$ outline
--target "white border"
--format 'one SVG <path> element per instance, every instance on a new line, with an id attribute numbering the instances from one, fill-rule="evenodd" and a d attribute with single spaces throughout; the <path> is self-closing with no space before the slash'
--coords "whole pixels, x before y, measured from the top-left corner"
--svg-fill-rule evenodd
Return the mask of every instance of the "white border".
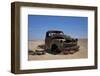
<path id="1" fill-rule="evenodd" d="M 20 10 L 20 44 L 21 42 L 20 49 L 20 68 L 21 70 L 30 69 L 35 69 L 50 68 L 68 67 L 83 66 L 94 65 L 94 11 L 82 10 L 66 9 L 58 9 L 52 8 L 54 9 L 49 8 L 45 8 L 33 7 L 21 7 Z M 28 29 L 28 14 L 43 15 L 54 15 L 58 16 L 56 15 L 60 16 L 58 15 L 63 16 L 79 16 L 88 17 L 88 58 L 86 59 L 76 59 L 60 60 L 55 60 L 39 61 L 28 61 L 28 31 L 27 33 Z"/>

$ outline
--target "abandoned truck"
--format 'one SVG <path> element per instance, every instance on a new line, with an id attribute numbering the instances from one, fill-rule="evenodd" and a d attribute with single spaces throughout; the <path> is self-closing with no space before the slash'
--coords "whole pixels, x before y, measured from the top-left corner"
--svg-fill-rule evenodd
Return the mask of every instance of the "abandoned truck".
<path id="1" fill-rule="evenodd" d="M 56 54 L 63 52 L 62 53 L 64 54 L 73 53 L 79 50 L 79 47 L 77 43 L 78 41 L 78 39 L 71 38 L 70 36 L 64 35 L 65 34 L 61 31 L 55 30 L 51 30 L 46 32 L 45 42 L 45 46 L 46 50 L 50 50 L 52 52 L 56 52 Z"/>

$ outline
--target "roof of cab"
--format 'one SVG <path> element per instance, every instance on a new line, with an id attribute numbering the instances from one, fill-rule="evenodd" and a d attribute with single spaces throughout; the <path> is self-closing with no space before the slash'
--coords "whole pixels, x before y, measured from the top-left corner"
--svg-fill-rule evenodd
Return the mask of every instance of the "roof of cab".
<path id="1" fill-rule="evenodd" d="M 64 33 L 62 31 L 58 30 L 51 30 L 47 31 L 47 33 Z"/>

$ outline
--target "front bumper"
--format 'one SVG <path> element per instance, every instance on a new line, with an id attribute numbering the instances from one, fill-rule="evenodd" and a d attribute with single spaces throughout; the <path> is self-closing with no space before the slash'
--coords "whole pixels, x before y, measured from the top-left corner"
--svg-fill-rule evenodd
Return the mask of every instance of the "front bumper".
<path id="1" fill-rule="evenodd" d="M 79 46 L 73 46 L 71 47 L 67 47 L 63 50 L 66 51 L 74 50 L 78 51 L 79 50 Z"/>

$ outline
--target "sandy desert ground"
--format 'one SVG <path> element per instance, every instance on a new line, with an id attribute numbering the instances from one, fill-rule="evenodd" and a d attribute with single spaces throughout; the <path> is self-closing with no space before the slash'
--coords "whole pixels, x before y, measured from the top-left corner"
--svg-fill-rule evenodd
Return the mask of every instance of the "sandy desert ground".
<path id="1" fill-rule="evenodd" d="M 29 41 L 28 46 L 30 52 L 31 50 L 31 53 L 28 53 L 28 60 L 49 60 L 62 59 L 73 59 L 86 58 L 88 57 L 88 48 L 87 45 L 88 45 L 87 41 L 88 43 L 87 39 L 79 39 L 78 44 L 80 47 L 79 51 L 78 51 L 73 54 L 69 54 L 65 55 L 61 54 L 53 55 L 49 53 L 47 53 L 44 55 L 33 55 L 31 54 L 33 50 L 34 51 L 37 49 L 39 49 L 38 45 L 44 45 L 45 44 L 43 40 L 37 40 L 39 41 L 32 40 L 34 41 Z"/>

